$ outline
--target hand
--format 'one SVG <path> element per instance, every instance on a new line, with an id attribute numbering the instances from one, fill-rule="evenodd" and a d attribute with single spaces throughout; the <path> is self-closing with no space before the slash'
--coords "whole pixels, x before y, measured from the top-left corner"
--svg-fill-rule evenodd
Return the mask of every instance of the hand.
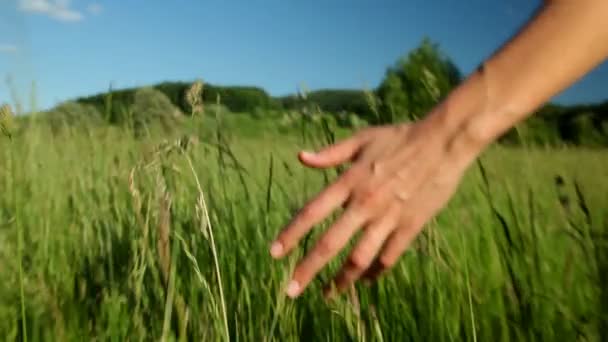
<path id="1" fill-rule="evenodd" d="M 304 206 L 281 233 L 271 247 L 271 256 L 281 258 L 294 249 L 304 235 L 341 205 L 345 209 L 343 214 L 320 238 L 314 247 L 298 264 L 286 292 L 292 298 L 300 295 L 319 271 L 342 250 L 349 240 L 360 228 L 363 234 L 334 280 L 336 289 L 343 290 L 361 278 L 375 279 L 386 270 L 392 267 L 428 221 L 444 206 L 455 191 L 465 170 L 477 155 L 476 150 L 463 149 L 462 139 L 456 139 L 439 128 L 439 124 L 429 118 L 410 125 L 405 124 L 368 128 L 343 141 L 315 153 L 301 152 L 299 156 L 302 163 L 312 168 L 330 168 L 350 161 L 353 165 L 335 181 Z"/>

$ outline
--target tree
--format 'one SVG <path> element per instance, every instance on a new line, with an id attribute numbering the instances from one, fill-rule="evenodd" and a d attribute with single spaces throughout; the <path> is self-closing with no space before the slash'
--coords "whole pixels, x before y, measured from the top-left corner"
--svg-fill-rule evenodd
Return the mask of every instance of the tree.
<path id="1" fill-rule="evenodd" d="M 414 119 L 424 115 L 453 89 L 461 80 L 461 73 L 451 60 L 441 52 L 437 44 L 425 38 L 417 48 L 412 51 L 387 70 L 385 78 L 377 89 L 378 98 L 382 101 L 380 124 L 404 119 Z"/>

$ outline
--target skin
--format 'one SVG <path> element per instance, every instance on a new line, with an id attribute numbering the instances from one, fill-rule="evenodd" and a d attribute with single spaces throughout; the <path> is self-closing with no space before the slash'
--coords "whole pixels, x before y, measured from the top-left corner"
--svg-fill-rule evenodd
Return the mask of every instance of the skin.
<path id="1" fill-rule="evenodd" d="M 312 227 L 326 219 L 335 209 L 344 208 L 343 214 L 321 236 L 312 250 L 298 263 L 286 290 L 288 297 L 299 297 L 313 279 L 346 245 L 359 229 L 363 232 L 340 271 L 326 289 L 342 291 L 361 279 L 374 280 L 394 265 L 423 228 L 448 202 L 459 186 L 462 176 L 483 150 L 514 125 L 526 118 L 541 105 L 589 72 L 608 57 L 608 0 L 555 0 L 547 2 L 519 33 L 486 61 L 423 119 L 414 123 L 367 128 L 347 139 L 316 152 L 300 152 L 299 159 L 306 167 L 327 168 L 349 163 L 350 167 L 335 181 L 308 202 L 280 233 L 271 245 L 270 254 L 279 260 L 294 250 Z"/>

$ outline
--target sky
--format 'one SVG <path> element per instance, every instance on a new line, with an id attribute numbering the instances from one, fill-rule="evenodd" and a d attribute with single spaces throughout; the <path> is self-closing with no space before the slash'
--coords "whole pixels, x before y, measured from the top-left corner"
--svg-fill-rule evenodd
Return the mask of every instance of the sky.
<path id="1" fill-rule="evenodd" d="M 153 84 L 164 81 L 190 81 L 200 78 L 211 84 L 261 86 L 274 96 L 293 93 L 301 86 L 311 89 L 332 88 L 364 89 L 377 86 L 389 66 L 418 45 L 425 36 L 435 41 L 466 75 L 511 37 L 529 18 L 541 0 L 257 0 L 181 0 L 177 1 L 73 0 L 0 0 L 0 102 L 12 103 L 15 96 L 27 104 L 34 104 L 37 109 L 47 109 L 62 101 L 106 91 L 110 87 L 121 88 Z M 580 81 L 556 97 L 555 102 L 568 104 L 595 102 L 608 99 L 608 63 L 604 63 Z"/>

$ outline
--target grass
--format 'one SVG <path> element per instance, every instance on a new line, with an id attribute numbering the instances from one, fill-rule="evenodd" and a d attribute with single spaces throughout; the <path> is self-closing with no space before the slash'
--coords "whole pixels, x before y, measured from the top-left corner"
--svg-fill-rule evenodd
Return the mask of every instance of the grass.
<path id="1" fill-rule="evenodd" d="M 33 123 L 22 134 L 0 141 L 0 299 L 0 335 L 9 341 L 151 340 L 260 341 L 332 340 L 384 341 L 606 340 L 608 292 L 604 289 L 608 267 L 608 215 L 607 150 L 562 149 L 558 150 L 490 148 L 467 174 L 459 191 L 442 213 L 432 221 L 390 274 L 371 287 L 361 286 L 332 302 L 323 301 L 319 286 L 337 270 L 340 259 L 333 263 L 301 298 L 291 302 L 282 293 L 291 269 L 329 221 L 318 227 L 299 250 L 285 262 L 271 261 L 267 244 L 294 212 L 336 174 L 305 169 L 298 165 L 294 154 L 301 148 L 316 147 L 334 138 L 315 125 L 281 131 L 267 121 L 253 120 L 245 114 L 188 119 L 171 137 L 156 135 L 136 141 L 127 130 L 105 126 L 84 132 L 71 131 L 53 137 L 45 126 Z M 179 139 L 184 134 L 197 134 L 201 143 L 184 146 Z"/>

